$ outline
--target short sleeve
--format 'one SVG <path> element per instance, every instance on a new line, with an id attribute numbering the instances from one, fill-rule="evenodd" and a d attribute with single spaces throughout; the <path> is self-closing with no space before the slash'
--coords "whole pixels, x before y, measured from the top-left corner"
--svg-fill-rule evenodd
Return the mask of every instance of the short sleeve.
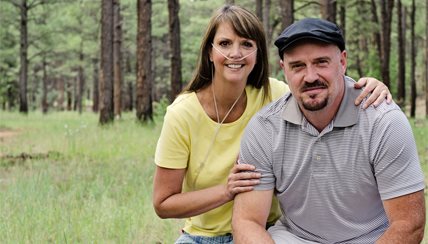
<path id="1" fill-rule="evenodd" d="M 399 109 L 387 112 L 380 118 L 376 122 L 372 138 L 371 147 L 371 156 L 374 160 L 373 167 L 379 190 L 382 200 L 388 199 L 412 193 L 424 189 L 424 177 L 418 157 L 417 149 L 410 124 L 405 116 Z"/>
<path id="2" fill-rule="evenodd" d="M 163 126 L 158 141 L 155 154 L 155 162 L 157 166 L 168 168 L 179 169 L 186 168 L 187 166 L 190 151 L 189 138 L 189 129 L 186 123 L 184 118 L 176 111 L 169 106 L 165 115 Z"/>
<path id="3" fill-rule="evenodd" d="M 265 121 L 261 116 L 255 115 L 250 121 L 248 125 L 245 130 L 241 143 L 240 152 L 239 156 L 238 163 L 255 165 L 256 171 L 262 173 L 261 182 L 254 188 L 257 190 L 266 190 L 273 189 L 275 185 L 275 178 L 273 173 L 272 160 L 272 139 L 271 130 L 268 125 Z"/>

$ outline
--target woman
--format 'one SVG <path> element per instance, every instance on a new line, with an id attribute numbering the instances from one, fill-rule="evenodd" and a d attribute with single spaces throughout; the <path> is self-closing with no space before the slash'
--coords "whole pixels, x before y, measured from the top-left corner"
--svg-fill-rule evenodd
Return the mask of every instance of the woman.
<path id="1" fill-rule="evenodd" d="M 268 78 L 268 62 L 266 42 L 262 25 L 255 15 L 240 7 L 226 5 L 218 10 L 211 19 L 202 42 L 198 64 L 194 77 L 181 95 L 168 107 L 155 155 L 156 169 L 154 179 L 153 203 L 157 214 L 162 218 L 187 218 L 183 230 L 183 234 L 175 243 L 232 243 L 231 228 L 231 221 L 233 198 L 238 193 L 252 190 L 260 175 L 254 172 L 252 166 L 235 164 L 243 131 L 249 120 L 261 107 L 283 95 L 288 89 L 285 83 Z M 375 88 L 371 99 L 377 103 L 383 101 L 388 91 L 383 84 L 372 78 L 368 90 Z M 274 222 L 280 213 L 274 205 L 269 221 Z M 364 84 L 367 79 L 362 79 L 360 85 Z M 369 92 L 365 91 L 362 98 Z"/>

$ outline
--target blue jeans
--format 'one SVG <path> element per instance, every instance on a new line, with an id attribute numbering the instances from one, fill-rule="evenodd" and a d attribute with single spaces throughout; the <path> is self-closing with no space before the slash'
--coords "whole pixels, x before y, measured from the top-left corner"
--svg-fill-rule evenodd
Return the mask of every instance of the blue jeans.
<path id="1" fill-rule="evenodd" d="M 175 244 L 233 244 L 233 238 L 231 234 L 229 234 L 218 236 L 211 237 L 203 236 L 199 236 L 191 235 L 183 231 L 183 234 L 176 240 Z"/>

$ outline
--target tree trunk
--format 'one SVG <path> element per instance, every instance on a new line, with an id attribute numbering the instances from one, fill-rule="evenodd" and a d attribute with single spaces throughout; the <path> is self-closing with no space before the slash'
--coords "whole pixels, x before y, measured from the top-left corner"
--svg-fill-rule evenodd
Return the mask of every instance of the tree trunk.
<path id="1" fill-rule="evenodd" d="M 116 118 L 121 118 L 122 98 L 122 49 L 121 51 L 122 43 L 122 23 L 120 8 L 120 4 L 119 0 L 114 0 L 114 38 L 113 49 L 114 55 L 113 53 L 114 59 L 114 114 Z"/>
<path id="2" fill-rule="evenodd" d="M 66 86 L 67 102 L 67 111 L 71 111 L 72 109 L 72 88 L 70 82 L 71 81 L 66 81 Z"/>
<path id="3" fill-rule="evenodd" d="M 10 82 L 8 86 L 7 85 L 6 98 L 7 96 L 8 110 L 11 111 L 15 106 L 15 96 L 16 92 L 14 90 L 16 89 L 14 88 L 15 82 Z"/>
<path id="4" fill-rule="evenodd" d="M 428 118 L 428 25 L 426 24 L 426 29 L 425 48 L 425 87 L 425 117 Z M 428 23 L 428 0 L 426 0 L 426 12 L 425 10 L 426 15 L 426 19 L 425 23 L 427 23 Z"/>
<path id="5" fill-rule="evenodd" d="M 346 2 L 342 2 L 340 5 L 340 9 L 339 13 L 340 21 L 339 25 L 341 28 L 343 36 L 345 39 L 345 43 L 346 41 Z"/>
<path id="6" fill-rule="evenodd" d="M 138 17 L 137 26 L 137 64 L 136 101 L 136 115 L 138 120 L 142 122 L 144 121 L 153 120 L 152 95 L 152 85 L 151 64 L 152 60 L 151 55 L 152 48 L 151 29 L 151 21 L 152 5 L 151 0 L 137 0 L 137 13 Z"/>
<path id="7" fill-rule="evenodd" d="M 100 81 L 100 116 L 99 120 L 100 124 L 105 124 L 113 122 L 114 118 L 113 97 L 113 28 L 113 0 L 102 0 L 101 19 L 101 38 Z"/>
<path id="8" fill-rule="evenodd" d="M 271 37 L 272 29 L 270 23 L 270 10 L 271 2 L 270 0 L 266 0 L 264 1 L 263 12 L 263 19 L 262 17 L 263 22 L 263 26 L 266 34 L 266 39 L 268 47 L 269 46 L 271 42 Z"/>
<path id="9" fill-rule="evenodd" d="M 181 92 L 182 86 L 182 74 L 181 69 L 182 65 L 181 58 L 180 28 L 179 11 L 180 6 L 178 0 L 168 0 L 169 22 L 169 32 L 171 55 L 171 90 L 169 98 L 171 102 L 174 100 L 177 95 Z"/>
<path id="10" fill-rule="evenodd" d="M 382 48 L 381 41 L 381 35 L 379 30 L 375 30 L 377 31 L 374 31 L 374 38 L 377 49 L 377 53 L 380 61 L 381 59 Z M 372 21 L 376 26 L 380 26 L 380 25 L 377 12 L 377 8 L 375 0 L 371 0 L 372 19 Z"/>
<path id="11" fill-rule="evenodd" d="M 96 58 L 92 59 L 93 69 L 93 91 L 92 99 L 93 103 L 92 107 L 92 111 L 96 113 L 99 111 L 99 92 L 100 94 L 99 87 L 99 65 L 98 60 L 99 59 Z"/>
<path id="12" fill-rule="evenodd" d="M 366 59 L 367 61 L 367 54 L 369 53 L 368 46 L 368 40 L 367 35 L 358 35 L 358 33 L 363 33 L 368 32 L 364 28 L 364 23 L 368 21 L 362 18 L 358 18 L 354 21 L 355 30 L 352 29 L 350 30 L 351 34 L 349 40 L 347 40 L 347 43 L 351 43 L 351 41 L 355 43 L 356 49 L 355 53 L 356 57 L 356 69 L 358 73 L 358 77 L 363 77 L 365 68 L 367 64 Z M 365 4 L 365 0 L 357 0 L 356 4 L 356 8 L 357 16 L 363 16 L 367 15 L 368 9 L 367 4 Z M 349 44 L 348 47 L 352 47 Z"/>
<path id="13" fill-rule="evenodd" d="M 410 25 L 411 27 L 411 39 L 410 37 L 411 43 L 411 66 L 410 64 L 411 70 L 411 102 L 410 113 L 410 117 L 414 118 L 415 117 L 416 107 L 416 99 L 417 95 L 416 88 L 416 79 L 415 75 L 416 61 L 416 57 L 415 36 L 415 11 L 416 13 L 415 4 L 415 0 L 412 0 L 411 13 L 411 17 L 410 15 L 411 21 Z"/>
<path id="14" fill-rule="evenodd" d="M 403 8 L 401 0 L 397 0 L 397 18 L 398 22 L 397 26 L 398 42 L 398 69 L 397 92 L 397 97 L 396 99 L 397 103 L 400 107 L 404 107 L 405 95 L 405 44 L 406 46 L 405 39 L 405 19 L 403 13 Z"/>
<path id="15" fill-rule="evenodd" d="M 282 23 L 281 31 L 290 25 L 294 22 L 294 0 L 280 0 L 281 17 Z"/>
<path id="16" fill-rule="evenodd" d="M 28 68 L 28 13 L 28 9 L 27 0 L 22 0 L 20 6 L 20 70 L 19 85 L 20 103 L 19 112 L 27 114 L 28 112 L 27 90 Z"/>
<path id="17" fill-rule="evenodd" d="M 320 0 L 321 9 L 320 7 L 321 12 L 321 16 L 322 18 L 332 22 L 335 23 L 336 23 L 336 0 Z"/>
<path id="18" fill-rule="evenodd" d="M 78 74 L 77 79 L 77 91 L 76 100 L 77 110 L 81 115 L 83 106 L 82 103 L 83 95 L 85 84 L 85 80 L 83 64 L 84 60 L 83 45 L 83 35 L 80 43 L 79 58 Z"/>
<path id="19" fill-rule="evenodd" d="M 256 9 L 255 12 L 257 16 L 260 19 L 258 20 L 262 20 L 263 18 L 263 11 L 262 13 L 263 9 L 263 0 L 255 0 Z M 280 5 L 282 2 L 284 1 L 280 1 Z"/>
<path id="20" fill-rule="evenodd" d="M 37 107 L 37 93 L 39 85 L 40 78 L 38 74 L 39 70 L 43 68 L 38 65 L 34 65 L 33 67 L 33 71 L 32 80 L 31 84 L 27 84 L 27 92 L 28 104 L 30 104 L 29 109 L 30 112 L 31 108 L 31 104 L 35 110 Z"/>
<path id="21" fill-rule="evenodd" d="M 77 98 L 76 96 L 77 102 L 77 109 L 80 115 L 82 112 L 83 108 L 83 104 L 82 102 L 84 94 L 85 81 L 84 70 L 82 65 L 80 64 L 78 68 L 77 87 Z M 82 52 L 79 56 L 80 62 L 83 62 L 83 54 Z"/>
<path id="22" fill-rule="evenodd" d="M 59 111 L 63 111 L 64 109 L 65 90 L 65 83 L 64 78 L 63 76 L 59 76 L 57 83 L 57 88 L 59 95 L 58 93 L 57 102 L 57 110 Z"/>
<path id="23" fill-rule="evenodd" d="M 381 69 L 382 77 L 384 84 L 390 88 L 391 87 L 390 82 L 390 74 L 389 65 L 390 59 L 391 37 L 391 30 L 392 12 L 394 4 L 394 0 L 381 0 L 381 57 Z"/>
<path id="24" fill-rule="evenodd" d="M 134 87 L 132 83 L 130 81 L 128 84 L 129 101 L 130 102 L 129 105 L 129 111 L 132 111 L 134 108 L 134 96 L 135 92 L 134 91 Z"/>
<path id="25" fill-rule="evenodd" d="M 78 96 L 79 96 L 78 93 L 78 86 L 79 80 L 78 82 L 79 77 L 78 73 L 75 78 L 74 76 L 73 83 L 73 98 L 74 96 L 73 105 L 73 111 L 77 111 L 78 107 L 78 99 L 79 101 Z M 74 71 L 78 71 L 78 69 L 77 69 Z"/>
<path id="26" fill-rule="evenodd" d="M 46 58 L 47 57 L 43 56 L 42 67 L 43 74 L 42 83 L 43 81 L 42 90 L 42 100 L 41 105 L 42 109 L 42 113 L 45 114 L 48 112 L 48 103 L 47 99 L 48 87 L 47 66 Z"/>

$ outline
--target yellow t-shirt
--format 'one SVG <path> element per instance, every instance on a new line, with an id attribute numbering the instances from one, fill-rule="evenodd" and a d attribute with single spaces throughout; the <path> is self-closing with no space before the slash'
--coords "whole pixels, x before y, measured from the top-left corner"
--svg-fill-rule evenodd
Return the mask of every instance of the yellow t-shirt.
<path id="1" fill-rule="evenodd" d="M 215 135 L 219 125 L 206 114 L 194 92 L 180 95 L 167 109 L 164 119 L 164 123 L 156 149 L 155 162 L 160 167 L 179 169 L 187 168 L 182 191 L 187 192 L 227 183 L 227 177 L 237 158 L 239 152 L 240 142 L 244 129 L 252 116 L 263 106 L 269 102 L 262 103 L 262 89 L 246 86 L 247 104 L 245 111 L 239 119 L 231 123 L 226 123 L 221 126 L 216 137 Z M 214 236 L 231 233 L 231 222 L 233 201 L 202 214 L 186 219 L 183 230 L 193 235 Z M 270 79 L 272 101 L 277 99 L 288 91 L 288 86 L 283 82 L 274 79 Z M 278 205 L 275 200 L 274 210 L 269 219 L 271 221 L 278 217 L 280 213 Z"/>

